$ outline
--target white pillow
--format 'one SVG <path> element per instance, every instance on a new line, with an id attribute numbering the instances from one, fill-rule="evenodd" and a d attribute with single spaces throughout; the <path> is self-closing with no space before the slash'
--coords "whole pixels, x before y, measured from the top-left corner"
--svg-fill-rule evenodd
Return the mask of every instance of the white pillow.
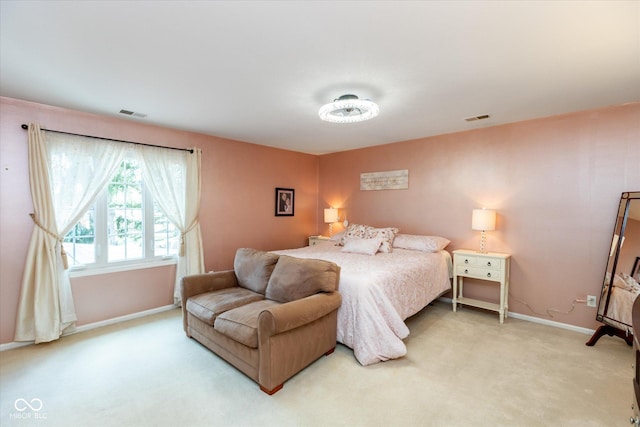
<path id="1" fill-rule="evenodd" d="M 336 242 L 341 242 L 343 237 L 345 233 L 346 232 L 342 231 L 330 237 L 330 240 Z"/>
<path id="2" fill-rule="evenodd" d="M 450 242 L 448 239 L 438 236 L 411 235 L 407 234 L 397 234 L 393 242 L 393 247 L 396 248 L 414 250 L 428 252 L 436 252 L 444 249 Z"/>
<path id="3" fill-rule="evenodd" d="M 341 251 L 343 252 L 363 254 L 366 255 L 375 255 L 382 243 L 382 238 L 360 238 L 352 237 L 344 243 L 344 245 Z"/>

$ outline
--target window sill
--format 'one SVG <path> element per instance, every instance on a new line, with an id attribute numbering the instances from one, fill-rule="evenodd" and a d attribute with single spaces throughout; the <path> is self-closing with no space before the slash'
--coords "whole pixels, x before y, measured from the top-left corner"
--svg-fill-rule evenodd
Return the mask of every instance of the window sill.
<path id="1" fill-rule="evenodd" d="M 156 260 L 107 266 L 97 267 L 78 267 L 72 268 L 69 272 L 69 277 L 74 278 L 87 276 L 100 275 L 127 271 L 159 267 L 171 265 L 176 265 L 177 261 L 175 257 L 170 257 Z"/>

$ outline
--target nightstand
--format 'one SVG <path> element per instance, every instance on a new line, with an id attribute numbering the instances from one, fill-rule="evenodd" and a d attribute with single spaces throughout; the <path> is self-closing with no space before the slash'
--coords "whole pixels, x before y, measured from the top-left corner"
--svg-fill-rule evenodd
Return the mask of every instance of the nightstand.
<path id="1" fill-rule="evenodd" d="M 499 312 L 500 323 L 503 323 L 508 314 L 508 295 L 510 264 L 510 255 L 501 253 L 490 252 L 486 254 L 471 250 L 455 250 L 453 253 L 453 297 L 452 301 L 454 313 L 457 309 L 457 304 L 467 305 L 495 311 Z M 463 282 L 465 277 L 495 282 L 500 284 L 500 303 L 496 304 L 474 299 L 463 297 Z"/>
<path id="2" fill-rule="evenodd" d="M 318 235 L 320 236 L 309 236 L 308 241 L 308 245 L 311 246 L 316 245 L 321 242 L 330 240 L 330 238 L 329 237 Z"/>

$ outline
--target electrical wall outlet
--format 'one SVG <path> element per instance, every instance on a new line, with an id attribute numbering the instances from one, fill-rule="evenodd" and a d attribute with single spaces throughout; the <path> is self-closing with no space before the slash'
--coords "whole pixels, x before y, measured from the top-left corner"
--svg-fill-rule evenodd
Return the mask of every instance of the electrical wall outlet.
<path id="1" fill-rule="evenodd" d="M 587 306 L 592 307 L 596 307 L 596 296 L 592 295 L 588 295 L 587 298 Z"/>

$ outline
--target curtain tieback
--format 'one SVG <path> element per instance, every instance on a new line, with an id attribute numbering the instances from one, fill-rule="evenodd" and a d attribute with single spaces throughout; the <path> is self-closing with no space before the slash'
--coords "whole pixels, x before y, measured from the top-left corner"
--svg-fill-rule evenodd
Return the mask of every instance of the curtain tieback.
<path id="1" fill-rule="evenodd" d="M 195 217 L 190 226 L 183 232 L 181 232 L 180 241 L 180 245 L 179 256 L 184 258 L 185 254 L 185 235 L 191 231 L 198 223 L 199 219 L 199 217 Z"/>
<path id="2" fill-rule="evenodd" d="M 64 269 L 67 270 L 68 268 L 68 260 L 66 252 L 63 245 L 63 238 L 54 233 L 46 228 L 43 224 L 38 221 L 34 212 L 29 214 L 33 221 L 36 226 L 37 226 L 47 234 L 55 239 L 60 242 L 61 252 L 60 251 Z"/>

